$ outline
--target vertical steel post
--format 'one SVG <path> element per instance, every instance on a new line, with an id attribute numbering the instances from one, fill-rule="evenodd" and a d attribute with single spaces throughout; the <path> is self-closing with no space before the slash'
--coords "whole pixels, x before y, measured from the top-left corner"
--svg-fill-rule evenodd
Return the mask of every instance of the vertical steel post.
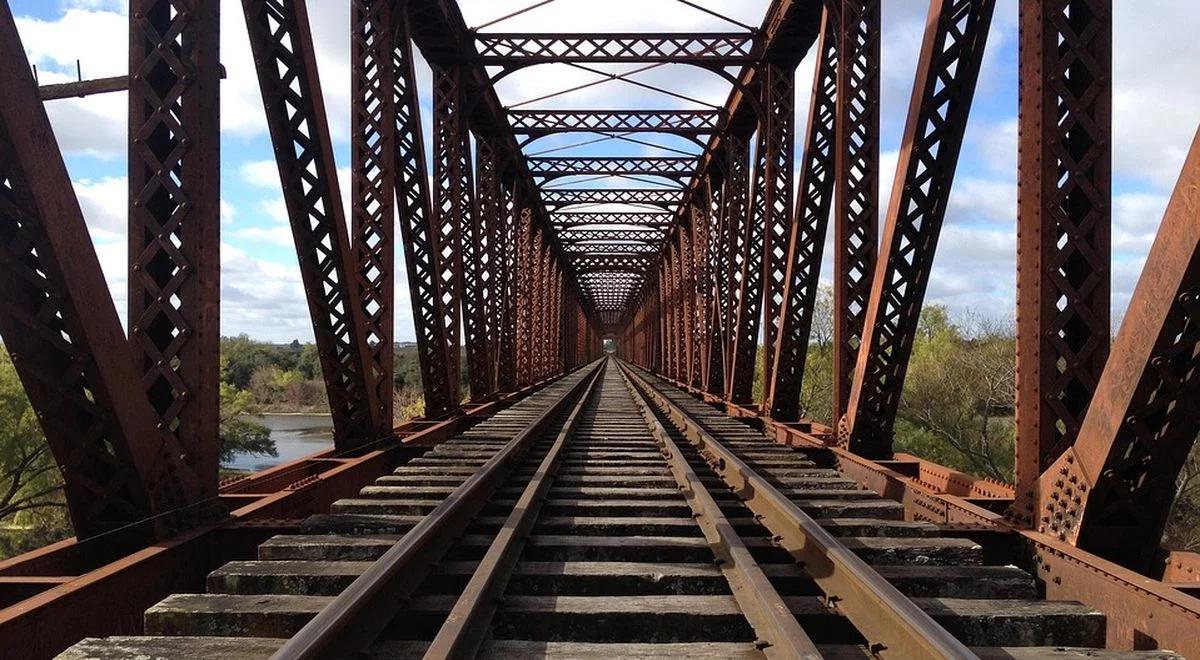
<path id="1" fill-rule="evenodd" d="M 776 349 L 784 323 L 781 315 L 787 288 L 788 252 L 793 220 L 793 182 L 795 94 L 795 64 L 774 60 L 765 65 L 761 82 L 763 86 L 762 107 L 766 115 L 759 127 L 757 162 L 752 216 L 763 223 L 761 289 L 763 373 L 762 380 L 762 411 L 769 414 L 774 394 L 775 380 L 773 376 Z M 753 359 L 757 361 L 757 347 Z"/>
<path id="2" fill-rule="evenodd" d="M 371 367 L 369 379 L 381 407 L 376 435 L 386 436 L 392 427 L 394 374 L 394 231 L 396 176 L 396 113 L 393 56 L 397 34 L 391 3 L 380 0 L 351 0 L 351 80 L 352 102 L 351 157 L 351 233 L 353 237 L 353 257 Z"/>
<path id="3" fill-rule="evenodd" d="M 1110 334 L 1112 29 L 1111 0 L 1036 0 L 1020 4 L 1021 45 L 1018 217 L 1018 325 L 1016 482 L 1017 501 L 1010 513 L 1023 524 L 1034 524 L 1037 482 L 1044 470 L 1075 442 L 1108 356 Z"/>
<path id="4" fill-rule="evenodd" d="M 878 231 L 880 48 L 880 4 L 878 0 L 842 0 L 838 29 L 840 56 L 837 71 L 837 107 L 835 161 L 834 240 L 833 411 L 835 421 L 845 414 L 860 348 L 877 256 Z"/>
<path id="5" fill-rule="evenodd" d="M 128 167 L 129 204 L 128 249 L 129 337 L 142 386 L 163 427 L 173 434 L 186 451 L 184 460 L 200 480 L 199 500 L 216 497 L 220 446 L 218 435 L 220 303 L 220 187 L 219 6 L 201 1 L 133 0 L 130 5 Z"/>
<path id="6" fill-rule="evenodd" d="M 492 260 L 494 245 L 491 229 L 493 224 L 492 217 L 498 210 L 498 180 L 496 174 L 494 145 L 488 136 L 476 136 L 476 190 L 474 211 L 462 220 L 463 312 L 464 341 L 467 359 L 471 400 L 481 400 L 493 392 L 491 366 L 489 310 L 494 265 Z"/>
<path id="7" fill-rule="evenodd" d="M 467 297 L 464 290 L 469 287 L 473 292 L 477 283 L 465 277 L 462 240 L 464 228 L 473 224 L 469 131 L 464 107 L 466 103 L 464 83 L 465 69 L 462 65 L 438 66 L 433 67 L 433 153 L 433 204 L 437 220 L 436 227 L 442 258 L 438 275 L 443 299 L 443 327 L 446 340 L 452 400 L 456 402 L 461 399 L 459 380 L 460 370 L 460 328 Z"/>
<path id="8" fill-rule="evenodd" d="M 737 342 L 742 295 L 742 285 L 747 271 L 749 220 L 747 215 L 750 168 L 748 144 L 745 137 L 731 135 L 726 136 L 726 156 L 725 187 L 721 198 L 725 206 L 725 221 L 728 238 L 725 244 L 729 254 L 724 263 L 729 268 L 725 277 L 728 284 L 725 322 L 727 347 L 725 373 L 726 377 L 725 398 L 734 401 L 735 374 Z M 739 399 L 739 403 L 748 400 L 749 379 L 744 377 L 740 387 L 748 393 Z M 751 363 L 751 378 L 754 373 Z"/>

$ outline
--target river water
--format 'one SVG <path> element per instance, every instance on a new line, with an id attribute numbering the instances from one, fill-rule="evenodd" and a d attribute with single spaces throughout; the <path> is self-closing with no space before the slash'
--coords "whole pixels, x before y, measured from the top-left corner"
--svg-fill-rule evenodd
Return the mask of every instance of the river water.
<path id="1" fill-rule="evenodd" d="M 238 454 L 232 460 L 221 467 L 241 470 L 256 471 L 294 460 L 332 446 L 333 442 L 333 434 L 332 421 L 329 415 L 264 415 L 252 417 L 252 420 L 262 424 L 271 430 L 271 437 L 275 441 L 278 457 Z"/>

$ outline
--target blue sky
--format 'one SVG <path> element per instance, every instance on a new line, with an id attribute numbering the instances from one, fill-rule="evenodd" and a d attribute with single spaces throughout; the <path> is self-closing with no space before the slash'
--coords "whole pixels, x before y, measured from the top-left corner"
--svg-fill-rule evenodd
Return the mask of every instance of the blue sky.
<path id="1" fill-rule="evenodd" d="M 1114 62 L 1114 313 L 1120 318 L 1186 151 L 1200 121 L 1200 44 L 1193 34 L 1200 23 L 1200 2 L 1116 0 Z M 308 340 L 311 331 L 275 172 L 238 1 L 222 0 L 222 60 L 229 74 L 222 87 L 223 331 L 278 341 Z M 1017 0 L 1000 0 L 929 292 L 929 299 L 989 317 L 1010 318 L 1014 304 L 1015 256 L 1017 65 Z M 125 94 L 59 101 L 47 105 L 119 309 L 124 311 Z M 74 79 L 77 57 L 87 78 L 123 74 L 126 63 L 126 3 L 121 0 L 10 0 L 27 51 L 43 83 Z M 506 31 L 729 30 L 731 26 L 671 0 L 612 0 L 599 7 L 587 0 L 560 0 L 491 29 Z M 883 106 L 881 199 L 886 206 L 927 7 L 921 0 L 887 0 L 884 4 Z M 349 97 L 347 7 L 345 0 L 309 0 L 319 63 L 339 168 L 348 173 Z M 542 102 L 532 107 L 704 107 L 615 81 Z M 558 65 L 532 68 L 512 75 L 497 85 L 502 101 L 509 105 L 596 79 L 597 75 Z M 636 79 L 685 93 L 707 103 L 721 104 L 729 89 L 717 76 L 686 66 L 668 66 L 638 74 Z M 464 0 L 461 4 L 469 24 L 476 25 L 530 3 L 520 0 Z M 662 150 L 614 140 L 559 152 L 555 155 L 670 155 Z M 705 0 L 705 6 L 757 25 L 767 0 Z M 798 130 L 803 131 L 813 66 L 810 56 L 797 71 Z M 397 281 L 397 339 L 413 338 L 406 282 Z M 559 148 L 593 136 L 540 139 L 528 152 Z M 674 149 L 697 150 L 687 142 L 663 137 L 652 141 Z M 429 73 L 420 67 L 426 123 L 428 127 Z M 605 66 L 607 72 L 627 72 L 633 67 Z"/>

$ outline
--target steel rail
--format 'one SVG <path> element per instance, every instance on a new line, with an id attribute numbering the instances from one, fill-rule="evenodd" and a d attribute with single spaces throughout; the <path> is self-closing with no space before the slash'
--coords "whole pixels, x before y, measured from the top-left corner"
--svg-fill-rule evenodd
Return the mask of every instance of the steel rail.
<path id="1" fill-rule="evenodd" d="M 761 649 L 767 657 L 817 659 L 824 657 L 800 625 L 727 518 L 659 420 L 653 414 L 650 403 L 625 373 L 619 372 L 669 466 L 673 477 L 695 514 L 695 519 L 711 548 L 740 608 L 757 635 Z"/>
<path id="2" fill-rule="evenodd" d="M 574 434 L 581 412 L 594 393 L 607 366 L 607 361 L 591 378 L 588 388 L 578 399 L 552 445 L 493 541 L 425 653 L 425 658 L 472 658 L 477 655 L 496 610 L 549 492 L 561 463 L 562 451 Z"/>
<path id="3" fill-rule="evenodd" d="M 706 457 L 713 469 L 776 538 L 779 546 L 793 556 L 826 595 L 828 604 L 846 617 L 864 636 L 872 653 L 883 658 L 978 658 L 975 654 L 876 572 L 812 518 L 717 440 L 699 423 L 626 364 L 618 362 L 622 372 L 634 382 L 682 429 L 684 434 Z"/>
<path id="4" fill-rule="evenodd" d="M 539 414 L 491 458 L 418 523 L 283 645 L 271 658 L 278 660 L 313 660 L 356 655 L 377 639 L 435 563 L 462 533 L 515 467 L 529 446 L 557 416 L 569 401 L 573 400 L 602 369 L 603 361 L 591 365 L 592 373 L 584 376 L 557 400 Z"/>

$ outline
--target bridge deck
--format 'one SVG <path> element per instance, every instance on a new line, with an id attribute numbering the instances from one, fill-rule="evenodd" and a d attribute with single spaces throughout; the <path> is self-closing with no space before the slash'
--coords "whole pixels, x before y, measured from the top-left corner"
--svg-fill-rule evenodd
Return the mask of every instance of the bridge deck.
<path id="1" fill-rule="evenodd" d="M 1161 652 L 1104 652 L 1105 615 L 1076 603 L 1042 600 L 1034 577 L 1010 564 L 1002 549 L 950 534 L 929 523 L 904 521 L 903 506 L 864 490 L 832 468 L 826 451 L 803 451 L 767 442 L 761 433 L 644 372 L 624 370 L 612 359 L 582 369 L 422 455 L 303 524 L 301 534 L 276 536 L 260 546 L 257 560 L 232 562 L 209 575 L 206 594 L 173 594 L 145 613 L 145 636 L 85 640 L 65 652 L 65 658 L 266 658 L 272 654 L 353 584 L 420 522 L 445 513 L 456 493 L 548 410 L 552 419 L 530 440 L 458 534 L 448 527 L 430 545 L 435 556 L 420 579 L 376 607 L 396 606 L 373 643 L 359 645 L 374 658 L 410 658 L 466 647 L 484 657 L 722 657 L 785 656 L 811 639 L 825 658 L 869 657 L 865 643 L 876 636 L 860 624 L 861 603 L 841 602 L 852 594 L 828 594 L 828 576 L 810 574 L 779 535 L 746 489 L 732 490 L 714 449 L 694 441 L 698 427 L 837 539 L 838 548 L 866 561 L 878 582 L 888 582 L 954 638 L 984 657 L 1175 657 Z M 454 631 L 452 610 L 468 612 L 470 629 Z M 784 621 L 765 613 L 772 601 L 785 604 Z"/>

